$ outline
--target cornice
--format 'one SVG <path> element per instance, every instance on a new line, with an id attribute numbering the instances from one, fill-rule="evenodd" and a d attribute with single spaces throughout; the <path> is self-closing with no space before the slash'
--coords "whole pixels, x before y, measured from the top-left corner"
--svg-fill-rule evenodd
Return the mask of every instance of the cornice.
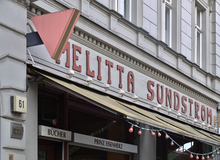
<path id="1" fill-rule="evenodd" d="M 28 8 L 28 7 L 30 4 L 30 0 L 10 0 L 17 3 L 23 7 Z"/>

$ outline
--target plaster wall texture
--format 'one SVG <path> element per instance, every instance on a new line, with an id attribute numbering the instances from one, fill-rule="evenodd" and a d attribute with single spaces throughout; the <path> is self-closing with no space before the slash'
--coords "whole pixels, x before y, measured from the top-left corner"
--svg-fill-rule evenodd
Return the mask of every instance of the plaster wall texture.
<path id="1" fill-rule="evenodd" d="M 29 88 L 27 94 L 27 100 L 28 98 L 27 104 L 28 108 L 28 112 L 25 123 L 26 127 L 27 138 L 26 139 L 26 150 L 25 148 L 26 159 L 29 160 L 27 159 L 37 160 L 38 154 L 37 156 L 38 144 L 38 106 L 38 87 L 37 83 L 29 81 Z"/>
<path id="2" fill-rule="evenodd" d="M 26 32 L 27 10 L 23 4 L 18 1 L 8 0 L 0 1 L 0 12 L 1 10 L 0 19 L 0 57 L 0 97 L 1 102 L 0 107 L 0 140 L 1 144 L 0 153 L 0 159 L 9 159 L 9 154 L 13 154 L 14 159 L 25 160 L 26 158 L 24 151 L 26 147 L 26 127 L 24 123 L 26 118 L 26 114 L 12 113 L 10 107 L 10 96 L 19 96 L 26 97 L 26 63 L 25 65 L 26 57 L 26 40 L 25 36 Z M 11 138 L 11 122 L 20 124 L 23 126 L 24 130 L 22 139 Z"/>
<path id="3" fill-rule="evenodd" d="M 191 24 L 191 15 L 192 17 L 191 10 L 191 5 L 192 5 L 190 1 L 188 0 L 182 0 L 181 11 L 181 25 L 182 23 L 181 30 L 181 54 L 182 54 L 187 57 L 187 59 L 191 60 L 191 49 L 192 51 L 191 42 Z"/>
<path id="4" fill-rule="evenodd" d="M 26 33 L 26 19 L 25 15 L 27 15 L 26 8 L 24 6 L 20 5 L 14 1 L 10 0 L 4 0 L 0 1 L 0 7 L 1 13 L 5 13 L 4 14 L 0 14 L 0 23 L 4 24 L 5 25 L 23 33 Z"/>
<path id="5" fill-rule="evenodd" d="M 214 12 L 212 12 L 212 19 L 210 21 L 212 22 L 210 22 L 212 26 L 210 34 L 211 40 L 210 44 L 211 42 L 212 49 L 210 55 L 211 53 L 211 61 L 210 59 L 211 65 L 211 69 L 214 75 L 219 76 L 220 76 L 220 65 L 219 61 L 220 57 L 220 1 L 216 0 L 216 1 L 213 8 L 214 10 Z"/>
<path id="6" fill-rule="evenodd" d="M 158 35 L 157 30 L 157 1 L 153 0 L 143 0 L 143 28 L 150 33 L 153 37 L 157 38 L 157 33 Z"/>

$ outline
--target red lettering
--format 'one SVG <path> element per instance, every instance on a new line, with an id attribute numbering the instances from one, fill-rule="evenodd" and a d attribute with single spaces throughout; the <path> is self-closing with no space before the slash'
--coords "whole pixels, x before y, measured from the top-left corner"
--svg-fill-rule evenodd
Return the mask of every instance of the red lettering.
<path id="1" fill-rule="evenodd" d="M 182 97 L 181 99 L 182 105 L 184 108 L 183 110 L 183 108 L 181 109 L 182 113 L 186 113 L 187 111 L 187 106 L 184 101 L 187 101 L 187 97 L 183 96 Z"/>
<path id="2" fill-rule="evenodd" d="M 200 119 L 200 116 L 198 115 L 199 109 L 199 103 L 195 102 L 195 118 Z"/>
<path id="3" fill-rule="evenodd" d="M 64 53 L 66 50 L 67 55 L 66 53 L 67 58 L 66 56 L 66 61 L 65 66 L 69 68 L 70 68 L 70 42 L 67 42 L 63 49 L 61 53 Z M 56 63 L 60 64 L 60 58 L 62 54 L 60 54 L 56 62 Z"/>
<path id="4" fill-rule="evenodd" d="M 154 88 L 154 82 L 150 80 L 149 80 L 147 84 L 148 91 L 151 93 L 151 97 L 148 93 L 147 95 L 147 99 L 152 100 L 154 99 L 154 91 L 151 87 L 151 84 Z"/>
<path id="5" fill-rule="evenodd" d="M 201 118 L 204 122 L 206 118 L 206 114 L 205 107 L 203 104 L 201 107 Z"/>
<path id="6" fill-rule="evenodd" d="M 134 86 L 134 75 L 132 71 L 129 71 L 128 74 L 128 90 L 130 93 L 130 84 L 132 84 L 132 93 L 134 93 L 134 89 L 135 91 Z"/>
<path id="7" fill-rule="evenodd" d="M 210 112 L 207 106 L 207 123 L 209 123 L 209 117 L 210 119 L 210 125 L 212 125 L 212 109 L 210 109 Z"/>
<path id="8" fill-rule="evenodd" d="M 113 68 L 113 62 L 106 60 L 106 65 L 108 65 L 108 84 L 111 84 L 111 68 Z"/>
<path id="9" fill-rule="evenodd" d="M 80 55 L 81 53 L 81 47 L 77 46 L 73 44 L 72 46 L 73 48 L 73 69 L 79 72 L 81 72 L 81 65 L 77 66 L 76 64 L 76 60 L 78 60 L 78 56 L 76 55 L 76 51 L 79 51 Z"/>
<path id="10" fill-rule="evenodd" d="M 168 108 L 168 100 L 169 102 L 170 108 L 172 108 L 172 90 L 167 88 L 166 89 L 166 105 Z"/>
<path id="11" fill-rule="evenodd" d="M 163 85 L 161 85 L 161 98 L 160 97 L 159 92 L 160 94 L 160 89 L 159 91 L 160 85 L 158 83 L 157 86 L 157 100 L 159 104 L 162 104 L 163 102 Z"/>
<path id="12" fill-rule="evenodd" d="M 189 100 L 188 100 L 190 104 L 190 116 L 192 116 L 192 108 L 193 100 L 189 98 Z"/>
<path id="13" fill-rule="evenodd" d="M 90 67 L 89 58 L 90 52 L 86 50 L 86 66 L 87 64 L 86 70 L 86 74 L 92 77 L 95 77 L 95 71 L 94 70 L 92 71 L 91 72 Z"/>
<path id="14" fill-rule="evenodd" d="M 98 80 L 102 80 L 101 73 L 101 62 L 102 58 L 98 56 L 97 55 L 98 65 L 98 74 L 97 78 Z"/>
<path id="15" fill-rule="evenodd" d="M 180 102 L 179 98 L 179 94 L 178 93 L 174 91 L 174 108 L 175 110 L 179 110 L 180 106 L 179 100 Z M 177 101 L 178 101 L 178 102 L 177 103 Z"/>
<path id="16" fill-rule="evenodd" d="M 123 87 L 122 82 L 122 73 L 124 73 L 124 67 L 122 67 L 118 65 L 117 66 L 117 70 L 119 70 L 119 88 L 122 88 Z"/>

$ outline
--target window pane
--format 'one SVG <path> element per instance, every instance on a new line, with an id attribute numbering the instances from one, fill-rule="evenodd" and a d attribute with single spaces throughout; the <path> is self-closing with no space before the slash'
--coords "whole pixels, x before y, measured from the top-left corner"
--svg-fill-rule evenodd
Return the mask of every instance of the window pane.
<path id="1" fill-rule="evenodd" d="M 166 6 L 165 13 L 165 41 L 170 47 L 170 9 L 167 7 Z"/>
<path id="2" fill-rule="evenodd" d="M 120 153 L 114 153 L 109 151 L 105 151 L 99 150 L 93 148 L 89 148 L 81 147 L 77 146 L 69 145 L 69 160 L 109 160 L 127 160 L 129 159 L 129 155 L 124 154 Z"/>
<path id="3" fill-rule="evenodd" d="M 38 160 L 47 160 L 47 152 L 45 151 L 38 151 Z"/>
<path id="4" fill-rule="evenodd" d="M 200 12 L 201 14 L 200 10 L 197 9 L 197 26 L 201 27 L 200 24 Z"/>
<path id="5" fill-rule="evenodd" d="M 118 0 L 115 0 L 115 10 L 118 11 Z"/>
<path id="6" fill-rule="evenodd" d="M 197 63 L 200 67 L 200 51 L 201 53 L 200 48 L 200 44 L 201 46 L 200 41 L 200 34 L 201 33 L 197 32 Z"/>
<path id="7" fill-rule="evenodd" d="M 130 0 L 124 0 L 124 17 L 128 20 L 130 20 Z"/>
<path id="8" fill-rule="evenodd" d="M 124 16 L 124 0 L 117 0 L 118 2 L 118 10 L 117 10 L 120 14 Z"/>
<path id="9" fill-rule="evenodd" d="M 165 0 L 168 2 L 170 2 L 170 0 Z"/>

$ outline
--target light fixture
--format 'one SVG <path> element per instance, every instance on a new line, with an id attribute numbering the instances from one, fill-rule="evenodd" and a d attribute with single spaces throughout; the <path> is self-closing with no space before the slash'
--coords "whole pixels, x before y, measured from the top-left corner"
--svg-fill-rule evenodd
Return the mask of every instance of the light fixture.
<path id="1" fill-rule="evenodd" d="M 109 85 L 105 83 L 103 87 L 106 92 L 110 87 Z"/>
<path id="2" fill-rule="evenodd" d="M 125 90 L 124 92 L 121 88 L 119 91 L 119 97 L 123 97 L 125 93 Z"/>
<path id="3" fill-rule="evenodd" d="M 196 159 L 198 160 L 199 158 L 198 154 L 197 156 L 196 154 Z"/>
<path id="4" fill-rule="evenodd" d="M 161 109 L 161 105 L 159 104 L 158 103 L 156 107 L 159 111 Z"/>
<path id="5" fill-rule="evenodd" d="M 194 124 L 198 122 L 197 119 L 194 119 L 193 122 Z"/>
<path id="6" fill-rule="evenodd" d="M 132 133 L 133 131 L 133 123 L 129 129 L 129 132 Z"/>
<path id="7" fill-rule="evenodd" d="M 177 118 L 179 118 L 181 115 L 182 114 L 178 112 L 177 114 Z"/>
<path id="8" fill-rule="evenodd" d="M 142 134 L 141 127 L 139 131 L 138 130 L 138 135 L 141 135 Z"/>
<path id="9" fill-rule="evenodd" d="M 210 158 L 208 154 L 206 158 L 209 159 Z"/>
<path id="10" fill-rule="evenodd" d="M 93 79 L 92 78 L 87 76 L 85 84 L 91 85 L 90 84 L 92 83 Z"/>
<path id="11" fill-rule="evenodd" d="M 202 127 L 206 125 L 205 122 L 203 122 L 201 123 Z"/>
<path id="12" fill-rule="evenodd" d="M 214 158 L 214 154 L 212 153 L 211 157 Z"/>
<path id="13" fill-rule="evenodd" d="M 190 156 L 191 160 L 193 158 L 193 154 L 191 152 Z"/>
<path id="14" fill-rule="evenodd" d="M 167 133 L 165 136 L 165 139 L 168 139 L 169 137 Z"/>
<path id="15" fill-rule="evenodd" d="M 151 130 L 149 130 L 152 136 L 155 136 L 155 132 L 154 132 Z"/>
<path id="16" fill-rule="evenodd" d="M 170 145 L 173 146 L 174 144 L 174 142 L 172 140 Z"/>
<path id="17" fill-rule="evenodd" d="M 74 76 L 74 70 L 69 69 L 67 72 L 67 73 L 66 77 L 70 76 L 68 77 L 71 78 Z"/>
<path id="18" fill-rule="evenodd" d="M 168 115 L 169 114 L 173 111 L 169 108 L 167 111 L 168 111 Z"/>
<path id="19" fill-rule="evenodd" d="M 205 158 L 202 154 L 202 160 L 205 160 Z"/>
<path id="20" fill-rule="evenodd" d="M 211 127 L 211 125 L 209 123 L 207 127 L 210 129 Z"/>
<path id="21" fill-rule="evenodd" d="M 57 123 L 57 119 L 53 119 L 45 118 L 41 118 L 44 120 L 48 122 L 53 124 L 55 126 Z"/>
<path id="22" fill-rule="evenodd" d="M 214 132 L 217 132 L 217 127 L 215 127 L 214 130 Z"/>
<path id="23" fill-rule="evenodd" d="M 185 118 L 187 122 L 189 120 L 189 116 L 187 116 Z"/>
<path id="24" fill-rule="evenodd" d="M 178 148 L 178 152 L 181 152 L 181 150 L 182 149 Z"/>
<path id="25" fill-rule="evenodd" d="M 158 137 L 161 137 L 161 134 L 158 130 Z"/>
<path id="26" fill-rule="evenodd" d="M 139 101 L 138 100 L 138 96 L 137 95 L 133 95 L 133 102 Z"/>

